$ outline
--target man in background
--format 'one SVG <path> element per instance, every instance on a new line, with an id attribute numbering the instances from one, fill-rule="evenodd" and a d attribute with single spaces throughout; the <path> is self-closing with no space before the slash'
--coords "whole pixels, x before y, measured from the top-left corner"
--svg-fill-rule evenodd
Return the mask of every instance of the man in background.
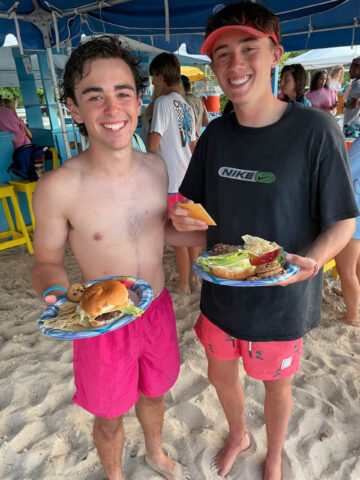
<path id="1" fill-rule="evenodd" d="M 154 108 L 148 140 L 148 150 L 161 156 L 166 162 L 169 178 L 168 203 L 169 213 L 173 204 L 186 200 L 178 191 L 190 161 L 191 155 L 196 143 L 195 122 L 193 110 L 186 102 L 181 95 L 181 80 L 180 65 L 176 55 L 169 53 L 163 53 L 154 58 L 150 66 L 150 72 L 155 91 L 159 95 L 154 104 Z M 198 284 L 197 278 L 189 268 L 198 256 L 199 249 L 195 247 L 182 247 L 175 247 L 176 260 L 179 274 L 179 279 L 176 291 L 180 293 L 190 293 L 190 282 L 195 288 Z"/>
<path id="2" fill-rule="evenodd" d="M 201 127 L 206 127 L 210 122 L 207 110 L 203 101 L 202 98 L 195 95 L 191 92 L 191 83 L 189 78 L 185 75 L 181 75 L 181 79 L 185 92 L 185 98 L 188 103 L 193 109 L 195 118 L 196 132 L 196 139 L 200 138 L 201 132 Z"/>
<path id="3" fill-rule="evenodd" d="M 350 138 L 355 138 L 359 137 L 360 133 L 360 117 L 359 119 L 360 110 L 360 56 L 353 59 L 349 70 L 351 79 L 354 79 L 351 85 L 348 95 L 346 103 L 344 105 L 344 133 L 345 137 Z"/>

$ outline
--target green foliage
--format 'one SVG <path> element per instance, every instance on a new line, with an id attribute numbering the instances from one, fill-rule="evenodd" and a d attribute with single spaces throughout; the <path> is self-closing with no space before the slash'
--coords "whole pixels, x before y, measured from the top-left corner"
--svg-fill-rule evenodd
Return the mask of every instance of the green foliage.
<path id="1" fill-rule="evenodd" d="M 224 108 L 228 101 L 228 97 L 224 94 L 221 94 L 220 99 L 220 111 L 222 112 Z"/>
<path id="2" fill-rule="evenodd" d="M 0 87 L 0 94 L 3 98 L 7 98 L 13 100 L 15 97 L 19 99 L 19 104 L 20 102 L 20 98 L 22 102 L 22 100 L 21 91 L 19 87 Z"/>
<path id="3" fill-rule="evenodd" d="M 17 97 L 18 101 L 17 107 L 20 108 L 24 108 L 24 104 L 23 99 L 21 92 L 21 89 L 18 87 L 0 87 L 0 94 L 4 99 L 7 98 L 13 100 Z M 40 104 L 44 104 L 45 102 L 45 98 L 44 91 L 42 88 L 38 88 L 37 91 L 39 98 Z"/>
<path id="4" fill-rule="evenodd" d="M 300 55 L 306 52 L 308 50 L 301 50 L 299 51 L 286 52 L 282 55 L 279 65 L 281 68 L 285 62 L 290 59 Z"/>

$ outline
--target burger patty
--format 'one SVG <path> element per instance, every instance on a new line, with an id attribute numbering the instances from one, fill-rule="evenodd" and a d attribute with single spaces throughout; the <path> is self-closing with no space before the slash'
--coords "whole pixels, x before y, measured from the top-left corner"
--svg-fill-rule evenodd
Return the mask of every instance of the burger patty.
<path id="1" fill-rule="evenodd" d="M 229 253 L 237 252 L 239 249 L 240 248 L 234 245 L 231 245 L 219 243 L 214 245 L 210 252 L 213 256 L 221 255 Z"/>
<path id="2" fill-rule="evenodd" d="M 282 267 L 280 263 L 272 262 L 274 263 L 269 263 L 257 266 L 255 271 L 255 275 L 248 278 L 247 280 L 253 280 L 272 277 L 281 275 L 285 273 L 285 271 Z"/>
<path id="3" fill-rule="evenodd" d="M 119 310 L 115 310 L 117 311 L 108 312 L 95 317 L 95 320 L 103 322 L 104 321 L 108 321 L 121 315 L 121 311 Z"/>

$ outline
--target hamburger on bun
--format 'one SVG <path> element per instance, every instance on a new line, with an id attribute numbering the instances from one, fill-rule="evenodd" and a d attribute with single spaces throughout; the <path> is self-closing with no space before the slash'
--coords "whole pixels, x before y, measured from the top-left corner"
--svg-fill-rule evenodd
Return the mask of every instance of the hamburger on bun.
<path id="1" fill-rule="evenodd" d="M 207 257 L 200 257 L 197 261 L 201 266 L 204 271 L 216 277 L 232 280 L 254 280 L 272 277 L 276 277 L 285 273 L 287 263 L 285 259 L 284 249 L 274 242 L 270 242 L 262 238 L 249 235 L 245 235 L 241 238 L 244 240 L 244 250 L 237 246 L 225 244 L 215 244 Z"/>
<path id="2" fill-rule="evenodd" d="M 86 319 L 94 328 L 111 322 L 125 314 L 129 313 L 138 316 L 144 313 L 140 309 L 134 306 L 133 302 L 129 301 L 128 291 L 124 284 L 115 279 L 111 279 L 95 283 L 87 288 L 84 292 L 80 301 L 79 312 L 82 321 Z"/>

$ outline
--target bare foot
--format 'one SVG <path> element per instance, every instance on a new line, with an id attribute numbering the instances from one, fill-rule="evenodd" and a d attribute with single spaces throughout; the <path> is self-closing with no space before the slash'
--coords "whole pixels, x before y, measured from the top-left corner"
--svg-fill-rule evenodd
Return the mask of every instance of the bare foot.
<path id="1" fill-rule="evenodd" d="M 157 457 L 157 459 L 155 462 L 147 453 L 145 456 L 145 461 L 149 467 L 159 473 L 168 480 L 192 480 L 189 471 L 186 466 L 183 465 L 179 462 L 175 462 L 165 455 L 161 457 Z"/>
<path id="2" fill-rule="evenodd" d="M 274 460 L 271 460 L 267 458 L 265 460 L 264 471 L 263 480 L 281 480 L 282 475 L 281 468 L 281 456 L 278 456 L 280 457 Z"/>
<path id="3" fill-rule="evenodd" d="M 169 457 L 164 453 L 160 454 L 162 455 L 158 455 L 155 457 L 150 457 L 148 453 L 147 456 L 146 461 L 150 463 L 152 463 L 161 469 L 172 471 L 175 467 L 175 462 Z"/>
<path id="4" fill-rule="evenodd" d="M 211 464 L 211 466 L 216 472 L 220 477 L 225 477 L 230 471 L 232 467 L 234 462 L 239 454 L 249 449 L 251 443 L 249 435 L 246 431 L 241 440 L 230 438 L 225 446 L 214 458 Z"/>
<path id="5" fill-rule="evenodd" d="M 350 319 L 346 316 L 342 316 L 344 317 L 339 317 L 338 320 L 342 322 L 347 324 L 348 325 L 356 327 L 360 327 L 360 320 L 358 319 Z"/>

